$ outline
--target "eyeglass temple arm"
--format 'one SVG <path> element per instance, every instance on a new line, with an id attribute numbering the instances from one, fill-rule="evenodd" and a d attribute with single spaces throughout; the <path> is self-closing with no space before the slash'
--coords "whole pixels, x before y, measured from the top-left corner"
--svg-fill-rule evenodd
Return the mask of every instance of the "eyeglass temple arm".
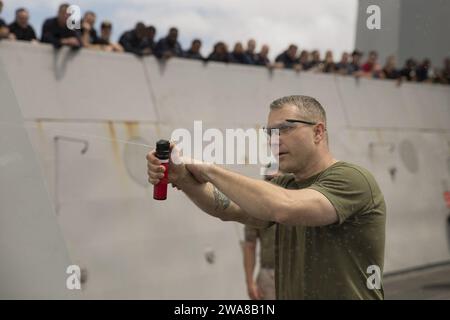
<path id="1" fill-rule="evenodd" d="M 294 123 L 302 123 L 311 125 L 315 125 L 318 123 L 314 122 L 306 121 L 302 120 L 292 119 L 286 119 L 287 122 Z"/>

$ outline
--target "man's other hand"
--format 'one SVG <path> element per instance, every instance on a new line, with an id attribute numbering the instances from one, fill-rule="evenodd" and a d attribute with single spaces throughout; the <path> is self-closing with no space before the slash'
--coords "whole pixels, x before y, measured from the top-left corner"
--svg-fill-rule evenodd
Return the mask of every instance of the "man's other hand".
<path id="1" fill-rule="evenodd" d="M 249 294 L 250 299 L 255 300 L 260 300 L 263 298 L 262 293 L 259 287 L 256 282 L 252 281 L 251 283 L 247 284 L 248 296 Z"/>

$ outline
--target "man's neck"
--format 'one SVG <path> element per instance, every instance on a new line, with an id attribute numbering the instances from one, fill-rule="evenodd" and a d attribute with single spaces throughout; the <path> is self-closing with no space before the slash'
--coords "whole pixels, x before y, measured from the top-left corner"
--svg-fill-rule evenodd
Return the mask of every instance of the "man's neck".
<path id="1" fill-rule="evenodd" d="M 335 159 L 334 159 L 332 155 L 329 153 L 327 153 L 326 156 L 322 156 L 317 159 L 317 161 L 311 161 L 310 165 L 300 172 L 294 173 L 296 182 L 297 181 L 303 181 L 310 177 L 315 175 L 323 171 L 335 163 L 339 161 Z"/>

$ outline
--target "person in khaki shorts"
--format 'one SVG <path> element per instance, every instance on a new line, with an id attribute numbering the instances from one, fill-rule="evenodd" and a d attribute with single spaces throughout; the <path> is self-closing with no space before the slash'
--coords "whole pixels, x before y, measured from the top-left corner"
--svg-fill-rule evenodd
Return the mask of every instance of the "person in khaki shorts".
<path id="1" fill-rule="evenodd" d="M 275 250 L 274 246 L 275 242 L 275 227 L 273 226 L 265 229 L 255 228 L 247 225 L 244 227 L 245 241 L 243 246 L 244 260 L 244 266 L 248 295 L 253 300 L 272 300 L 276 299 L 275 288 Z M 255 282 L 254 273 L 256 263 L 256 250 L 258 239 L 260 244 L 260 256 L 259 262 L 260 268 Z"/>
<path id="2" fill-rule="evenodd" d="M 276 299 L 384 299 L 382 276 L 384 264 L 386 205 L 383 194 L 376 180 L 370 171 L 358 165 L 334 158 L 329 147 L 326 113 L 321 104 L 312 97 L 300 95 L 280 97 L 271 103 L 266 130 L 269 137 L 278 132 L 279 140 L 279 168 L 285 174 L 275 178 L 269 183 L 233 172 L 218 165 L 186 160 L 180 163 L 169 163 L 169 182 L 181 190 L 195 204 L 205 212 L 224 221 L 235 221 L 260 228 L 276 225 L 275 258 Z M 164 176 L 164 168 L 153 151 L 147 154 L 149 182 L 156 185 Z"/>

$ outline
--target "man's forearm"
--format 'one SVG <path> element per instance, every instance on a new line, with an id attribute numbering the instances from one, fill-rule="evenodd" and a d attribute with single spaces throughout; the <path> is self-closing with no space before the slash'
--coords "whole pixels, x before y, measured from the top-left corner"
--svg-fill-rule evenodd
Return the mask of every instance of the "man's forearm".
<path id="1" fill-rule="evenodd" d="M 224 198 L 219 195 L 213 185 L 209 183 L 198 183 L 192 177 L 192 181 L 184 183 L 180 185 L 181 190 L 201 209 L 207 213 L 215 217 L 219 218 L 223 220 L 227 220 L 225 212 L 230 206 L 231 202 L 228 198 Z M 228 216 L 232 210 L 229 210 Z"/>
<path id="2" fill-rule="evenodd" d="M 225 169 L 213 164 L 208 171 L 208 177 L 209 181 L 226 195 L 230 199 L 249 215 L 257 219 L 277 222 L 278 220 L 276 203 L 280 203 L 287 202 L 288 198 L 284 189 L 261 180 L 252 179 Z"/>
<path id="3" fill-rule="evenodd" d="M 210 183 L 199 183 L 192 177 L 186 177 L 179 185 L 180 189 L 202 210 L 207 213 L 224 221 L 234 221 L 249 225 L 256 227 L 266 227 L 270 225 L 270 223 L 266 221 L 262 221 L 254 218 L 249 215 L 214 186 Z"/>
<path id="4" fill-rule="evenodd" d="M 244 268 L 245 272 L 246 282 L 248 284 L 253 282 L 253 276 L 256 263 L 256 243 L 254 242 L 247 242 L 247 240 L 244 244 Z"/>

